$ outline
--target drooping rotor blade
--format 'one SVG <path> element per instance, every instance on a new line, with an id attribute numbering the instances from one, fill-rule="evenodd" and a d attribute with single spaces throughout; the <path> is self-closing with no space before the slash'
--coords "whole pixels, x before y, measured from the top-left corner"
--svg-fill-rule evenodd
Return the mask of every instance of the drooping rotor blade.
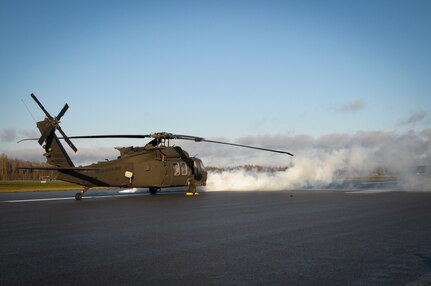
<path id="1" fill-rule="evenodd" d="M 52 117 L 40 102 L 32 92 L 31 96 L 43 111 L 47 117 L 47 119 L 48 117 L 51 121 Z"/>
<path id="2" fill-rule="evenodd" d="M 203 138 L 201 137 L 192 136 L 188 135 L 184 135 L 174 134 L 176 135 L 172 135 L 176 137 L 174 139 L 190 140 L 192 140 L 190 141 L 200 142 L 206 139 Z"/>
<path id="3" fill-rule="evenodd" d="M 26 141 L 35 141 L 39 139 L 37 138 L 26 138 L 22 139 L 20 139 L 20 140 L 16 142 L 19 143 Z"/>
<path id="4" fill-rule="evenodd" d="M 271 152 L 285 154 L 292 156 L 295 156 L 291 153 L 286 151 L 272 149 L 259 147 L 247 145 L 233 143 L 218 141 L 213 140 L 209 140 L 202 138 L 197 137 L 195 140 L 197 142 L 205 142 L 233 146 L 245 148 L 254 149 L 258 150 Z"/>
<path id="5" fill-rule="evenodd" d="M 68 144 L 74 152 L 77 152 L 77 149 L 67 136 L 62 130 L 61 127 L 57 127 L 57 130 L 61 133 L 63 137 L 62 137 Z"/>
<path id="6" fill-rule="evenodd" d="M 47 138 L 53 131 L 54 127 L 52 126 L 50 127 L 44 131 L 44 132 L 38 140 L 38 142 L 41 146 Z"/>
<path id="7" fill-rule="evenodd" d="M 220 144 L 239 147 L 246 148 L 254 149 L 264 151 L 272 152 L 290 155 L 291 156 L 295 156 L 291 153 L 286 151 L 272 149 L 254 146 L 240 144 L 225 142 L 220 141 L 210 140 L 200 137 L 193 136 L 187 135 L 176 135 L 174 134 L 175 139 L 191 140 L 197 142 L 203 142 L 219 144 Z"/>
<path id="8" fill-rule="evenodd" d="M 65 105 L 58 115 L 57 115 L 56 119 L 58 120 L 62 119 L 61 118 L 65 113 L 68 109 L 69 107 L 67 103 Z"/>

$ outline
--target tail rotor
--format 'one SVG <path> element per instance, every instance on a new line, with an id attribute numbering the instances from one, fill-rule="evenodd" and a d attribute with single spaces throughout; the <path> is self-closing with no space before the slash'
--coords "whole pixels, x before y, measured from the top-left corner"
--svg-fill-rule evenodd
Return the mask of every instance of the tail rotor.
<path id="1" fill-rule="evenodd" d="M 65 105 L 56 117 L 52 117 L 33 93 L 32 92 L 31 96 L 42 110 L 45 113 L 46 117 L 45 121 L 48 126 L 43 132 L 41 136 L 38 141 L 41 146 L 46 141 L 45 149 L 48 150 L 50 149 L 55 132 L 57 130 L 59 131 L 72 150 L 76 153 L 77 149 L 68 137 L 61 128 L 59 124 L 60 124 L 60 120 L 69 108 L 68 104 Z"/>

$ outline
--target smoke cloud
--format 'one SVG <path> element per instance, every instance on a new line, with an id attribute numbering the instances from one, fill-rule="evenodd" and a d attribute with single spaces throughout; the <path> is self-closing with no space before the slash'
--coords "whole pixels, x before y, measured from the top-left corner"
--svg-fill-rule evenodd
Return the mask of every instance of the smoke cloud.
<path id="1" fill-rule="evenodd" d="M 258 164 L 290 167 L 285 171 L 267 173 L 254 170 L 249 171 L 241 170 L 232 170 L 220 172 L 210 173 L 207 184 L 207 190 L 278 190 L 310 188 L 326 188 L 341 180 L 369 176 L 375 174 L 377 170 L 385 170 L 387 176 L 395 176 L 397 180 L 397 189 L 415 191 L 431 190 L 431 130 L 427 129 L 420 132 L 409 131 L 401 134 L 377 131 L 369 132 L 358 132 L 354 134 L 342 134 L 338 133 L 315 137 L 305 135 L 289 136 L 250 136 L 239 139 L 238 143 L 264 146 L 270 148 L 288 149 L 296 155 L 290 160 L 280 155 L 275 156 L 261 153 L 245 156 L 244 150 L 238 151 L 234 155 L 232 150 L 227 153 L 228 159 L 223 160 L 237 165 L 244 164 Z M 206 158 L 210 163 L 214 161 L 215 150 L 212 150 L 210 157 Z M 219 158 L 226 156 L 221 147 L 212 147 L 219 150 Z"/>

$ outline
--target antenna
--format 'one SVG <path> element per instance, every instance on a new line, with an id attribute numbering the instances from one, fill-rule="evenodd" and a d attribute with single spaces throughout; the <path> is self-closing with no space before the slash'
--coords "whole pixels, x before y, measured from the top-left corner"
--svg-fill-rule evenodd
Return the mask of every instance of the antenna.
<path id="1" fill-rule="evenodd" d="M 22 98 L 21 100 L 22 102 L 26 108 L 28 112 L 36 124 L 36 122 L 37 122 L 35 118 L 26 104 Z"/>

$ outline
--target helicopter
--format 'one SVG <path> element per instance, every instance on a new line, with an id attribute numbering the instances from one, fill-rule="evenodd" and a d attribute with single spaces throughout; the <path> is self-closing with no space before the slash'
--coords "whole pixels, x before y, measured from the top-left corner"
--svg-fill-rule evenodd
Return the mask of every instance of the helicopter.
<path id="1" fill-rule="evenodd" d="M 51 116 L 36 96 L 32 92 L 31 96 L 45 114 L 45 119 L 36 123 L 41 135 L 40 138 L 28 138 L 18 141 L 36 140 L 45 150 L 44 156 L 50 166 L 42 167 L 20 167 L 20 169 L 54 170 L 58 172 L 57 179 L 80 185 L 84 188 L 75 194 L 75 200 L 80 201 L 87 191 L 94 187 L 143 188 L 148 188 L 150 194 L 155 195 L 161 188 L 178 187 L 187 187 L 186 195 L 198 195 L 197 188 L 206 185 L 208 173 L 201 159 L 191 155 L 179 146 L 170 146 L 170 140 L 187 140 L 197 142 L 203 142 L 226 145 L 284 154 L 294 156 L 290 153 L 285 151 L 227 142 L 211 140 L 195 136 L 174 134 L 166 132 L 161 132 L 139 135 L 101 135 L 67 136 L 60 126 L 60 120 L 69 108 L 67 102 L 56 117 Z M 101 139 L 104 138 L 136 138 L 140 139 L 147 138 L 151 139 L 147 144 L 141 147 L 115 147 L 120 153 L 116 159 L 94 163 L 86 166 L 75 166 L 60 140 L 64 140 L 74 152 L 79 151 L 70 139 Z M 56 131 L 60 132 L 61 137 L 56 136 Z"/>

